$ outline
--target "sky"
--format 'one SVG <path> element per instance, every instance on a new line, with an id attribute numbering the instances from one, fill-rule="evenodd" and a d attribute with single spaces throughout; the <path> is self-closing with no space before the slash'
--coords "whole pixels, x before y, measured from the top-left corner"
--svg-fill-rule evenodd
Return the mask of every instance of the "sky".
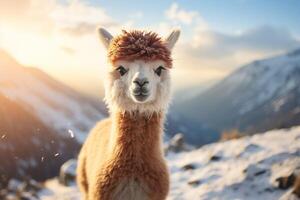
<path id="1" fill-rule="evenodd" d="M 0 48 L 6 51 L 24 65 L 38 67 L 52 76 L 72 86 L 85 92 L 98 95 L 102 90 L 102 82 L 107 64 L 105 49 L 99 41 L 96 29 L 100 26 L 104 27 L 114 35 L 118 34 L 123 29 L 143 29 L 155 31 L 164 37 L 174 28 L 180 28 L 182 32 L 180 40 L 173 51 L 174 67 L 172 72 L 174 89 L 181 90 L 191 87 L 199 87 L 200 90 L 209 86 L 227 75 L 238 67 L 248 62 L 288 51 L 300 47 L 300 28 L 299 24 L 300 14 L 300 1 L 294 0 L 230 0 L 226 1 L 212 0 L 190 0 L 172 1 L 168 0 L 160 1 L 114 0 L 110 1 L 96 0 L 5 0 L 0 2 Z"/>

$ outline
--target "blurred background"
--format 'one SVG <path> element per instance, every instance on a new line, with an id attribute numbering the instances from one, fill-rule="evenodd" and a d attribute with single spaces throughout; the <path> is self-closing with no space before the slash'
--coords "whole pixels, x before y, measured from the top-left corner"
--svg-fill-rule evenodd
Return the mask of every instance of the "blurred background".
<path id="1" fill-rule="evenodd" d="M 165 37 L 173 28 L 180 28 L 182 32 L 181 37 L 173 52 L 174 67 L 172 71 L 173 85 L 173 99 L 167 120 L 165 137 L 166 149 L 184 139 L 185 148 L 180 150 L 195 149 L 207 144 L 233 139 L 277 129 L 285 129 L 300 125 L 300 2 L 295 0 L 265 0 L 195 1 L 191 0 L 165 1 L 140 1 L 65 0 L 0 0 L 0 189 L 0 199 L 5 198 L 10 194 L 16 194 L 20 184 L 27 188 L 33 180 L 40 182 L 58 176 L 61 165 L 68 160 L 76 157 L 81 145 L 89 131 L 97 121 L 107 116 L 107 111 L 103 101 L 103 79 L 106 67 L 106 51 L 98 39 L 96 28 L 101 25 L 115 35 L 123 30 L 139 29 L 152 30 Z M 171 199 L 192 199 L 174 193 Z M 300 152 L 299 137 L 295 146 L 293 152 Z M 55 199 L 49 191 L 43 193 L 50 199 Z M 41 198 L 37 193 L 27 199 Z M 35 188 L 45 187 L 36 183 Z"/>

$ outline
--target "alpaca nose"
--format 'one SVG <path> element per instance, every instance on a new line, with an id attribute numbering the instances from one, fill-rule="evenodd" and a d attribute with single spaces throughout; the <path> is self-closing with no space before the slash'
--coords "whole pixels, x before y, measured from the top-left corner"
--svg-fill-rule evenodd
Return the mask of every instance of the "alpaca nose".
<path id="1" fill-rule="evenodd" d="M 137 78 L 135 79 L 134 79 L 133 83 L 134 83 L 140 87 L 142 87 L 150 82 L 148 80 L 147 78 Z"/>

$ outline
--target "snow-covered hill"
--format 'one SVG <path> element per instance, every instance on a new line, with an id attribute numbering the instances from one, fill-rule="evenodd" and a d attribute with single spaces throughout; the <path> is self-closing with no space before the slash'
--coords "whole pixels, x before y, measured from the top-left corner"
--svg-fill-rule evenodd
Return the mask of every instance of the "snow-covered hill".
<path id="1" fill-rule="evenodd" d="M 210 200 L 214 199 L 227 200 L 240 199 L 247 200 L 288 199 L 287 196 L 291 196 L 292 189 L 286 190 L 278 189 L 278 185 L 277 178 L 290 175 L 293 172 L 300 170 L 300 127 L 296 127 L 291 129 L 276 130 L 235 140 L 207 145 L 197 150 L 175 154 L 169 154 L 167 157 L 168 164 L 171 172 L 171 187 L 170 194 L 168 199 L 173 200 L 201 200 L 205 199 Z M 60 185 L 56 179 L 46 182 L 47 189 L 40 192 L 40 198 L 43 200 L 51 200 L 55 199 L 74 200 L 80 199 L 80 195 L 76 186 L 66 187 Z"/>
<path id="2" fill-rule="evenodd" d="M 102 102 L 97 102 L 75 91 L 50 77 L 46 74 L 39 70 L 34 68 L 26 68 L 20 65 L 4 52 L 0 52 L 0 93 L 4 95 L 8 98 L 19 103 L 28 111 L 36 115 L 43 122 L 54 129 L 63 136 L 69 137 L 72 133 L 79 142 L 83 142 L 86 136 L 86 134 L 96 121 L 104 117 L 105 112 L 105 108 Z"/>
<path id="3" fill-rule="evenodd" d="M 32 177 L 38 180 L 42 180 L 57 175 L 60 167 L 63 162 L 77 155 L 80 145 L 94 124 L 105 116 L 105 107 L 102 102 L 94 100 L 73 90 L 37 69 L 22 66 L 18 63 L 8 54 L 0 49 L 0 158 L 1 162 L 0 167 L 0 190 L 2 184 L 12 177 L 19 178 Z"/>
<path id="4" fill-rule="evenodd" d="M 213 129 L 220 131 L 236 128 L 249 133 L 259 132 L 263 132 L 267 130 L 279 128 L 289 127 L 300 124 L 300 48 L 287 54 L 277 56 L 253 62 L 240 68 L 211 88 L 200 94 L 185 101 L 176 107 L 181 113 L 189 119 L 195 120 Z"/>

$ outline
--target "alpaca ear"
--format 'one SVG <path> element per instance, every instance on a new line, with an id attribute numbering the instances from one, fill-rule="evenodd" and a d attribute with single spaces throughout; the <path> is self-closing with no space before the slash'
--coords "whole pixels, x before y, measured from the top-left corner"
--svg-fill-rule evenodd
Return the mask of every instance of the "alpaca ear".
<path id="1" fill-rule="evenodd" d="M 167 46 L 169 50 L 172 50 L 180 35 L 180 30 L 178 29 L 174 30 L 173 30 L 165 40 Z"/>
<path id="2" fill-rule="evenodd" d="M 112 39 L 113 39 L 113 36 L 105 29 L 101 27 L 97 29 L 99 30 L 98 31 L 101 42 L 103 43 L 106 48 L 108 48 Z"/>

